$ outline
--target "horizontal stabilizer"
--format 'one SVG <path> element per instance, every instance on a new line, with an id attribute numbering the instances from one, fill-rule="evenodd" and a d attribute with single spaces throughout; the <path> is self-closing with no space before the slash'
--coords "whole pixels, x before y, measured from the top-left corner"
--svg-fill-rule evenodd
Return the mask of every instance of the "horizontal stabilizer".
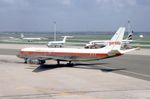
<path id="1" fill-rule="evenodd" d="M 133 49 L 122 50 L 118 51 L 123 54 L 129 52 L 140 49 L 138 48 L 131 48 Z"/>

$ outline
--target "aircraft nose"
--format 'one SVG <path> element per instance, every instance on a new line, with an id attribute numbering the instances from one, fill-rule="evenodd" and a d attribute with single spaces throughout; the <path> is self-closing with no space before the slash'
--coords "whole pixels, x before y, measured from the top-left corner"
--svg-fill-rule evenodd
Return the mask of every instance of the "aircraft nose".
<path id="1" fill-rule="evenodd" d="M 20 57 L 20 53 L 18 52 L 16 56 L 19 57 Z"/>
<path id="2" fill-rule="evenodd" d="M 19 51 L 16 56 L 20 58 L 22 57 L 21 52 Z"/>

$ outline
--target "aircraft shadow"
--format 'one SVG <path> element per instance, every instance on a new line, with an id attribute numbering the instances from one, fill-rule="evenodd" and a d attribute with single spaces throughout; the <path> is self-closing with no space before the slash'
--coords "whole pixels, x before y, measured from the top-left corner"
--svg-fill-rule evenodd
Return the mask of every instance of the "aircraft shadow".
<path id="1" fill-rule="evenodd" d="M 54 64 L 52 65 L 46 64 L 42 65 L 40 65 L 40 66 L 33 70 L 33 72 L 40 72 L 53 69 L 67 67 L 71 67 L 71 64 L 70 66 L 65 64 L 58 64 L 60 65 Z"/>
<path id="2" fill-rule="evenodd" d="M 78 63 L 76 64 L 70 64 L 72 65 L 66 64 L 61 64 L 59 65 L 55 64 L 51 65 L 47 64 L 42 65 L 33 70 L 32 72 L 36 72 L 36 73 L 48 70 L 56 69 L 57 68 L 61 68 L 68 67 L 73 68 L 88 69 L 101 70 L 103 72 L 111 72 L 123 70 L 126 70 L 126 68 L 117 68 L 113 69 L 115 68 L 111 69 L 113 68 L 107 68 L 109 67 L 105 68 L 104 65 L 109 63 L 93 63 L 89 64 L 88 62 L 88 64 L 84 63 Z M 101 67 L 102 64 L 103 67 Z"/>
<path id="3" fill-rule="evenodd" d="M 74 67 L 74 68 L 87 69 L 100 70 L 103 72 L 112 72 L 124 70 L 128 70 L 125 68 L 106 68 L 102 67 L 98 66 L 100 67 L 89 67 L 91 68 L 83 67 Z"/>

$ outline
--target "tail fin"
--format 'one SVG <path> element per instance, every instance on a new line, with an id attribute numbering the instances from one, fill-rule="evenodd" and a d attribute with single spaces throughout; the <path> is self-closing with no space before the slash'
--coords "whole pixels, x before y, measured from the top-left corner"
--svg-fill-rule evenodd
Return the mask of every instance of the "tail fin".
<path id="1" fill-rule="evenodd" d="M 127 40 L 133 40 L 133 31 L 129 33 L 126 39 Z"/>
<path id="2" fill-rule="evenodd" d="M 65 43 L 67 38 L 72 38 L 74 36 L 61 36 L 64 37 L 63 40 L 64 44 Z"/>
<path id="3" fill-rule="evenodd" d="M 21 35 L 21 39 L 25 37 L 24 36 L 22 32 Z"/>
<path id="4" fill-rule="evenodd" d="M 120 27 L 111 39 L 108 43 L 105 48 L 106 49 L 111 51 L 112 50 L 120 50 L 122 41 L 124 36 L 125 28 L 126 27 Z"/>
<path id="5" fill-rule="evenodd" d="M 65 43 L 68 36 L 64 36 L 63 41 Z"/>

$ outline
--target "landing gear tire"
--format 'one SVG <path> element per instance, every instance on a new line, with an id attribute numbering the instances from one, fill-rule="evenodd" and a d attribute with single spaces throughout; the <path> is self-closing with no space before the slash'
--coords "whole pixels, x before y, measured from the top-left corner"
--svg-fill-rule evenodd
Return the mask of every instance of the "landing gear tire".
<path id="1" fill-rule="evenodd" d="M 69 63 L 66 64 L 69 66 L 73 66 L 74 65 L 70 60 Z"/>
<path id="2" fill-rule="evenodd" d="M 57 60 L 57 65 L 60 65 L 60 60 Z"/>
<path id="3" fill-rule="evenodd" d="M 27 62 L 28 58 L 25 58 L 24 61 L 25 64 L 27 64 Z"/>

